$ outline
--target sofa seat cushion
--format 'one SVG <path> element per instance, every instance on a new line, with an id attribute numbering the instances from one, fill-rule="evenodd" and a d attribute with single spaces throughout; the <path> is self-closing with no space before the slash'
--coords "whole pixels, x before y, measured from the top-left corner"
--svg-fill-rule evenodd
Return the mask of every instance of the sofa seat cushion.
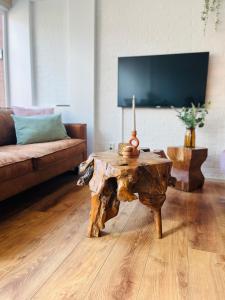
<path id="1" fill-rule="evenodd" d="M 0 149 L 4 149 L 11 153 L 19 153 L 22 155 L 26 155 L 32 158 L 33 163 L 33 167 L 37 170 L 47 168 L 48 166 L 57 162 L 69 159 L 74 155 L 78 155 L 82 156 L 82 154 L 85 150 L 85 141 L 80 139 L 67 139 L 63 140 L 55 141 L 51 142 L 22 145 L 11 145 L 0 147 Z"/>
<path id="2" fill-rule="evenodd" d="M 5 146 L 1 147 L 0 148 L 0 181 L 6 181 L 26 174 L 30 172 L 32 172 L 33 168 L 32 159 L 28 156 L 20 153 L 16 153 L 4 152 L 2 150 Z"/>
<path id="3" fill-rule="evenodd" d="M 59 162 L 57 161 L 69 160 L 74 156 L 80 156 L 82 161 L 83 154 L 84 150 L 85 152 L 86 144 L 84 140 L 76 139 L 69 139 L 71 140 L 66 139 L 66 140 L 55 141 L 53 142 L 45 143 L 43 153 L 39 155 L 34 156 L 34 165 L 35 169 L 43 169 L 54 163 Z"/>

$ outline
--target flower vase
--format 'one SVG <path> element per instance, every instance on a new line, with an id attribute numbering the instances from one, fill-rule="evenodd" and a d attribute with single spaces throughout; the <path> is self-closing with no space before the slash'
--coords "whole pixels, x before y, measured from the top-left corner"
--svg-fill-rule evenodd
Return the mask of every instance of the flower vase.
<path id="1" fill-rule="evenodd" d="M 196 137 L 195 132 L 195 128 L 187 128 L 186 131 L 184 142 L 184 147 L 195 148 L 195 139 Z"/>

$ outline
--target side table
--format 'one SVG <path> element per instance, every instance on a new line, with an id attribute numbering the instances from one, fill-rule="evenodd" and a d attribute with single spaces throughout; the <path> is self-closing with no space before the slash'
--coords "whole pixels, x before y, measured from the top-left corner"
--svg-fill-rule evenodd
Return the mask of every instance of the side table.
<path id="1" fill-rule="evenodd" d="M 176 183 L 175 188 L 186 192 L 190 192 L 203 187 L 205 179 L 202 173 L 201 168 L 202 165 L 206 159 L 208 154 L 208 148 L 197 148 L 175 147 L 168 147 L 167 150 L 168 157 L 172 160 L 173 164 L 172 168 L 171 175 L 176 178 L 177 182 Z"/>
<path id="2" fill-rule="evenodd" d="M 166 192 L 167 188 L 170 183 L 170 174 L 172 163 L 169 159 L 161 158 L 157 155 L 150 152 L 140 154 L 139 158 L 130 158 L 126 159 L 120 156 L 115 152 L 104 152 L 92 154 L 89 159 L 80 166 L 80 170 L 83 175 L 78 181 L 78 185 L 83 185 L 88 183 L 92 194 L 91 201 L 91 206 L 90 219 L 88 233 L 88 237 L 99 237 L 107 221 L 117 215 L 119 210 L 120 201 L 129 201 L 140 200 L 140 202 L 147 206 L 153 211 L 156 228 L 159 239 L 162 235 L 161 208 L 166 198 Z"/>

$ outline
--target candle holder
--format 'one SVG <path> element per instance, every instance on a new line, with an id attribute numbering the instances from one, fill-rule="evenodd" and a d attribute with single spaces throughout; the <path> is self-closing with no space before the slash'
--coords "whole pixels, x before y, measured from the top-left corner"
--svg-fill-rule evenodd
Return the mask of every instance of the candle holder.
<path id="1" fill-rule="evenodd" d="M 124 148 L 122 152 L 122 154 L 124 158 L 134 158 L 139 157 L 140 153 L 140 151 L 138 148 L 139 144 L 139 140 L 137 137 L 136 124 L 136 120 L 135 103 L 135 95 L 133 95 L 132 100 L 133 121 L 133 130 L 131 134 L 131 138 L 129 140 L 129 145 Z"/>
<path id="2" fill-rule="evenodd" d="M 131 138 L 129 140 L 129 144 L 134 147 L 137 148 L 138 148 L 139 144 L 140 143 L 138 138 L 137 137 L 137 131 L 135 130 L 134 129 L 131 133 Z"/>
<path id="3" fill-rule="evenodd" d="M 122 154 L 124 158 L 135 158 L 139 157 L 140 153 L 140 150 L 138 149 L 139 143 L 139 139 L 137 137 L 137 131 L 133 129 L 131 137 L 129 141 L 129 146 L 127 146 L 123 149 L 123 153 Z"/>

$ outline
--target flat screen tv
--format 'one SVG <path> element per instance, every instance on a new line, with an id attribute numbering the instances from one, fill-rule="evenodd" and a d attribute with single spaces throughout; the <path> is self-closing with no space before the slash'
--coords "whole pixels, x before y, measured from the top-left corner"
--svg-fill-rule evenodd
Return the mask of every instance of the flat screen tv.
<path id="1" fill-rule="evenodd" d="M 203 105 L 205 102 L 205 98 L 207 79 L 209 55 L 209 52 L 202 52 L 198 53 L 176 54 L 132 57 L 118 57 L 118 107 L 130 107 L 132 102 L 132 96 L 135 95 L 137 107 L 187 107 L 191 106 L 191 103 Z"/>

